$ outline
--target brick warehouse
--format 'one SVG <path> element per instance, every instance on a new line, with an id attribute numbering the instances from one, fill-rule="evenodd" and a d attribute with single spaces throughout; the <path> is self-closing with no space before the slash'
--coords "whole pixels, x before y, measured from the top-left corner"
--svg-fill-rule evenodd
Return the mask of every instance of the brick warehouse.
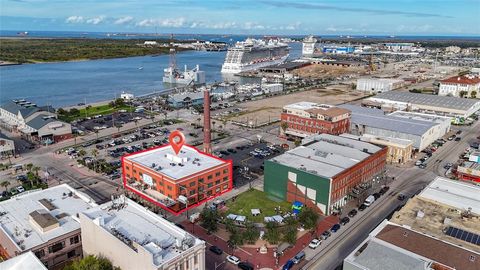
<path id="1" fill-rule="evenodd" d="M 188 207 L 215 197 L 232 189 L 232 161 L 223 160 L 199 151 L 195 148 L 190 146 L 184 145 L 177 156 L 171 146 L 167 145 L 133 154 L 126 156 L 122 158 L 123 179 L 125 188 L 141 196 L 142 198 L 174 213 L 180 213 Z M 188 200 L 188 206 L 178 200 L 181 195 L 185 196 Z"/>
<path id="2" fill-rule="evenodd" d="M 281 116 L 282 124 L 286 123 L 287 127 L 284 131 L 281 127 L 281 135 L 287 137 L 299 137 L 303 138 L 309 135 L 323 133 L 337 135 L 348 132 L 350 127 L 350 117 L 351 113 L 349 110 L 329 105 L 309 102 L 299 102 L 284 106 Z"/>
<path id="3" fill-rule="evenodd" d="M 363 183 L 370 183 L 375 177 L 383 174 L 385 170 L 387 147 L 378 146 L 373 144 L 357 140 L 350 137 L 337 136 L 326 134 L 312 136 L 304 140 L 304 144 L 281 155 L 265 162 L 264 190 L 269 196 L 290 202 L 299 201 L 310 207 L 314 207 L 323 214 L 327 215 L 331 214 L 333 210 L 344 206 L 351 197 L 352 189 Z"/>

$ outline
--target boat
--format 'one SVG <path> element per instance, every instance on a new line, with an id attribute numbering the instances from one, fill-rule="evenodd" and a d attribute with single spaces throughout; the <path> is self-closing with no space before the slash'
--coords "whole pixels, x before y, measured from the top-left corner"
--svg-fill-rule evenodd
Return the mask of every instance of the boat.
<path id="1" fill-rule="evenodd" d="M 142 70 L 143 70 L 143 66 L 142 66 L 137 69 Z"/>
<path id="2" fill-rule="evenodd" d="M 271 65 L 280 64 L 285 62 L 289 55 L 289 49 L 288 44 L 281 42 L 277 39 L 262 40 L 258 39 L 249 38 L 244 41 L 239 41 L 233 46 L 228 49 L 221 71 L 223 73 L 237 74 L 241 72 L 255 70 L 259 68 Z"/>
<path id="3" fill-rule="evenodd" d="M 164 69 L 163 81 L 164 83 L 177 84 L 188 85 L 195 84 L 193 85 L 205 84 L 205 72 L 200 70 L 199 64 L 194 69 L 188 70 L 186 65 L 184 66 L 184 70 L 183 72 L 178 69 L 176 65 L 175 54 L 175 49 L 170 49 L 170 63 L 169 67 Z"/>

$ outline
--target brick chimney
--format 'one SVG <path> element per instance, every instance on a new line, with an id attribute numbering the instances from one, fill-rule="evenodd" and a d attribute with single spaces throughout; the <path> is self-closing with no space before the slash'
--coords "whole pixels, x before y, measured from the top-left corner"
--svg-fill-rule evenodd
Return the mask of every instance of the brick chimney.
<path id="1" fill-rule="evenodd" d="M 210 109 L 210 91 L 209 89 L 205 87 L 203 91 L 204 91 L 204 140 L 203 144 L 204 148 L 204 152 L 210 154 L 212 153 L 211 144 L 211 130 Z"/>

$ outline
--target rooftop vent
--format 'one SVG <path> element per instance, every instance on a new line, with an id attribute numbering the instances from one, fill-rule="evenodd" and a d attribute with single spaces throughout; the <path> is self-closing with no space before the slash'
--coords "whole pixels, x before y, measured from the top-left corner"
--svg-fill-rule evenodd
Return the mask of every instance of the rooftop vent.
<path id="1" fill-rule="evenodd" d="M 47 210 L 51 211 L 55 209 L 57 209 L 57 207 L 48 200 L 44 198 L 39 200 L 40 204 L 42 204 Z"/>
<path id="2" fill-rule="evenodd" d="M 51 230 L 59 227 L 60 225 L 57 219 L 51 215 L 51 214 L 44 210 L 37 210 L 35 211 L 34 211 L 29 214 L 30 218 L 30 222 L 37 226 L 43 233 L 47 232 Z"/>

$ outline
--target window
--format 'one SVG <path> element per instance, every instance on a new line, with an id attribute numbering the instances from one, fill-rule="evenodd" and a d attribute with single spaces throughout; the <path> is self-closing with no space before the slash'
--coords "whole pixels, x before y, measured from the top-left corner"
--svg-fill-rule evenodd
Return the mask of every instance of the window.
<path id="1" fill-rule="evenodd" d="M 190 195 L 194 195 L 195 194 L 195 190 L 191 190 L 190 193 Z"/>
<path id="2" fill-rule="evenodd" d="M 133 173 L 136 174 L 138 172 L 134 169 L 133 168 Z"/>
<path id="3" fill-rule="evenodd" d="M 158 182 L 160 186 L 163 186 L 163 184 L 164 186 L 163 181 L 160 181 Z"/>
<path id="4" fill-rule="evenodd" d="M 124 167 L 127 169 L 125 170 L 129 170 L 129 166 Z"/>
<path id="5" fill-rule="evenodd" d="M 171 191 L 172 190 L 172 186 L 168 185 L 170 186 L 167 186 L 167 189 Z"/>
<path id="6" fill-rule="evenodd" d="M 216 177 L 220 176 L 221 173 L 220 172 L 216 172 L 215 175 Z"/>
<path id="7" fill-rule="evenodd" d="M 59 251 L 64 248 L 64 242 L 61 242 L 57 243 L 48 247 L 49 253 L 54 253 Z"/>
<path id="8" fill-rule="evenodd" d="M 210 188 L 214 185 L 212 183 L 208 183 L 207 188 Z"/>
<path id="9" fill-rule="evenodd" d="M 223 172 L 224 174 L 228 173 L 228 169 L 224 169 Z"/>
<path id="10" fill-rule="evenodd" d="M 220 188 L 216 188 L 215 192 L 217 193 L 220 192 Z"/>
<path id="11" fill-rule="evenodd" d="M 209 181 L 211 179 L 213 178 L 213 175 L 210 175 L 207 177 Z"/>
<path id="12" fill-rule="evenodd" d="M 71 258 L 76 256 L 76 254 L 75 250 L 72 250 L 68 252 L 67 255 L 68 258 Z"/>
<path id="13" fill-rule="evenodd" d="M 202 178 L 201 178 L 197 181 L 200 183 L 204 183 L 204 179 Z"/>
<path id="14" fill-rule="evenodd" d="M 228 181 L 228 176 L 224 177 L 223 179 L 224 183 L 226 181 Z"/>
<path id="15" fill-rule="evenodd" d="M 198 188 L 199 193 L 203 191 L 204 189 L 204 187 L 202 186 Z"/>
<path id="16" fill-rule="evenodd" d="M 194 182 L 192 182 L 188 185 L 191 187 L 195 186 L 196 183 Z"/>
<path id="17" fill-rule="evenodd" d="M 208 196 L 212 195 L 212 191 L 210 189 L 207 193 L 207 195 L 210 195 Z"/>
<path id="18" fill-rule="evenodd" d="M 35 251 L 35 256 L 40 259 L 45 256 L 45 252 L 44 249 L 39 249 L 41 250 Z"/>
<path id="19" fill-rule="evenodd" d="M 71 245 L 76 244 L 80 242 L 79 240 L 79 236 L 78 235 L 70 238 L 70 243 Z"/>
<path id="20" fill-rule="evenodd" d="M 216 185 L 220 184 L 220 180 L 218 180 L 215 182 L 215 186 Z"/>
<path id="21" fill-rule="evenodd" d="M 225 184 L 223 187 L 224 190 L 228 188 L 228 184 Z"/>

